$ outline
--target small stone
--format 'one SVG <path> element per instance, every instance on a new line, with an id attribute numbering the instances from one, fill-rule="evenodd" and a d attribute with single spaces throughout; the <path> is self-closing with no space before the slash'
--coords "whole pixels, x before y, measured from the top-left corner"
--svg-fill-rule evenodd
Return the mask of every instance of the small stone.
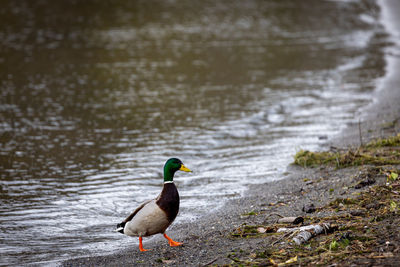
<path id="1" fill-rule="evenodd" d="M 266 231 L 267 230 L 263 227 L 258 227 L 257 230 L 257 232 L 261 233 L 265 233 Z"/>
<path id="2" fill-rule="evenodd" d="M 170 260 L 162 259 L 161 261 L 163 262 L 161 263 L 168 264 L 166 265 L 171 264 L 175 262 L 175 260 Z"/>
<path id="3" fill-rule="evenodd" d="M 375 203 L 371 203 L 365 206 L 365 208 L 369 209 L 373 209 L 377 210 L 379 209 L 381 205 L 377 202 L 373 202 Z"/>
<path id="4" fill-rule="evenodd" d="M 350 213 L 352 216 L 360 216 L 364 215 L 364 212 L 361 210 L 351 210 Z"/>
<path id="5" fill-rule="evenodd" d="M 312 204 L 305 204 L 302 209 L 302 211 L 308 213 L 312 213 L 316 211 L 316 209 L 314 205 L 315 204 L 310 203 Z"/>
<path id="6" fill-rule="evenodd" d="M 366 186 L 374 184 L 377 181 L 374 179 L 369 177 L 357 183 L 354 187 L 355 189 L 359 189 Z"/>

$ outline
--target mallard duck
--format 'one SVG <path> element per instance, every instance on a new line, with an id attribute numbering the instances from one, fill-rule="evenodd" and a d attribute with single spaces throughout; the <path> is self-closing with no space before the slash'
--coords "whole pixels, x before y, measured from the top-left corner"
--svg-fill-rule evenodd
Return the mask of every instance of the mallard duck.
<path id="1" fill-rule="evenodd" d="M 170 246 L 179 246 L 183 243 L 172 240 L 165 232 L 174 220 L 178 214 L 180 201 L 178 192 L 173 180 L 174 175 L 176 171 L 181 170 L 179 171 L 191 172 L 191 170 L 184 166 L 181 160 L 175 158 L 171 158 L 164 164 L 164 183 L 162 191 L 157 198 L 147 201 L 142 204 L 122 222 L 117 225 L 116 231 L 129 236 L 139 237 L 139 251 L 147 251 L 143 248 L 142 239 L 143 237 L 161 233 L 168 241 Z"/>

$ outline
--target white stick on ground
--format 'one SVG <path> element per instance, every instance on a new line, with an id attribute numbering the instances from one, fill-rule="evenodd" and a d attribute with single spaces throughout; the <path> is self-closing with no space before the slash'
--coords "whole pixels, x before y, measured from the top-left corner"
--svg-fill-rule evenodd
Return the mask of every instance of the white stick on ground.
<path id="1" fill-rule="evenodd" d="M 331 227 L 329 223 L 322 223 L 324 224 L 316 225 L 311 225 L 299 227 L 291 228 L 280 228 L 276 231 L 279 232 L 291 232 L 295 233 L 298 232 L 298 233 L 293 239 L 294 242 L 299 245 L 306 242 L 316 235 L 329 231 Z"/>

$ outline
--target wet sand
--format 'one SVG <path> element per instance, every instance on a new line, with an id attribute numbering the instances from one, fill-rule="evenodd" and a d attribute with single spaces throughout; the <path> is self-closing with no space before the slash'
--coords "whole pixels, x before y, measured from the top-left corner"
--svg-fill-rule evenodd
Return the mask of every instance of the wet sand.
<path id="1" fill-rule="evenodd" d="M 150 251 L 144 252 L 139 252 L 137 239 L 121 236 L 121 242 L 130 242 L 133 248 L 110 255 L 76 258 L 63 262 L 63 266 L 162 266 L 166 265 L 177 266 L 201 266 L 213 264 L 219 265 L 232 263 L 232 259 L 227 256 L 233 252 L 240 250 L 250 252 L 255 251 L 259 248 L 269 246 L 264 239 L 233 239 L 230 235 L 233 230 L 244 224 L 265 224 L 272 220 L 271 214 L 278 213 L 284 216 L 305 216 L 302 207 L 306 204 L 312 203 L 317 207 L 327 204 L 338 196 L 343 197 L 352 193 L 358 189 L 342 190 L 354 182 L 350 177 L 356 172 L 357 168 L 348 168 L 337 171 L 323 168 L 313 169 L 305 169 L 294 166 L 289 166 L 282 180 L 262 185 L 252 186 L 248 191 L 245 197 L 228 201 L 224 207 L 192 222 L 171 226 L 167 232 L 173 239 L 185 243 L 180 247 L 169 247 L 167 242 L 161 235 L 144 242 L 144 247 Z M 360 142 L 365 143 L 374 138 L 390 136 L 400 132 L 400 60 L 396 55 L 389 57 L 389 71 L 374 97 L 376 101 L 359 112 L 360 124 L 356 123 L 349 125 L 343 133 L 332 140 L 328 140 L 325 148 L 330 146 L 341 147 L 358 146 Z M 303 178 L 312 181 L 324 177 L 320 183 L 306 183 Z M 245 215 L 252 211 L 263 214 L 259 216 Z M 381 261 L 374 264 L 390 264 L 390 262 Z M 271 205 L 271 203 L 284 203 L 284 205 Z M 308 194 L 301 194 L 305 190 Z"/>

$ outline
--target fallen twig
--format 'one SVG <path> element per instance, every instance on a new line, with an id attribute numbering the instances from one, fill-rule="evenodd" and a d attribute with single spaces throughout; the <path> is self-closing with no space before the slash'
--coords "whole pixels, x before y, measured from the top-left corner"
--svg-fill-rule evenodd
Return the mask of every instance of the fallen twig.
<path id="1" fill-rule="evenodd" d="M 278 219 L 277 223 L 285 223 L 298 224 L 303 222 L 304 220 L 304 218 L 302 217 L 285 217 Z"/>
<path id="2" fill-rule="evenodd" d="M 274 245 L 283 239 L 291 235 L 291 232 L 289 232 L 285 234 L 272 243 L 272 245 Z"/>
<path id="3" fill-rule="evenodd" d="M 280 228 L 276 231 L 278 232 L 282 232 L 293 233 L 298 231 L 299 232 L 293 239 L 294 242 L 299 245 L 306 242 L 312 238 L 313 237 L 324 232 L 326 233 L 331 231 L 333 230 L 329 223 L 323 223 L 319 225 L 311 225 L 299 227 L 291 228 Z"/>
<path id="4" fill-rule="evenodd" d="M 211 265 L 213 263 L 218 260 L 219 257 L 217 257 L 215 258 L 209 262 L 205 263 L 207 264 L 202 265 L 203 267 Z"/>
<path id="5" fill-rule="evenodd" d="M 285 217 L 277 213 L 272 213 L 268 215 L 267 214 L 266 218 L 270 217 L 275 215 L 276 216 L 280 216 L 278 217 L 283 218 Z"/>

